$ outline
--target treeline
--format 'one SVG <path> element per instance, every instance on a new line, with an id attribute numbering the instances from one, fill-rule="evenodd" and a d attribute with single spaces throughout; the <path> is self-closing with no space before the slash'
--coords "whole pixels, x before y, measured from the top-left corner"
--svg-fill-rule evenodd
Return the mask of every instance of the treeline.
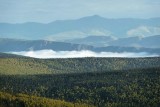
<path id="1" fill-rule="evenodd" d="M 27 94 L 31 96 L 33 95 L 38 96 L 56 99 L 59 100 L 63 100 L 74 103 L 79 103 L 83 104 L 84 103 L 90 105 L 94 105 L 98 107 L 115 107 L 119 106 L 134 107 L 156 107 L 160 106 L 160 67 L 155 68 L 145 69 L 138 69 L 117 71 L 113 71 L 94 73 L 69 74 L 45 75 L 0 75 L 0 91 L 5 92 L 16 94 L 16 93 L 20 93 Z"/>
<path id="2" fill-rule="evenodd" d="M 148 58 L 83 58 L 57 59 L 39 59 L 23 57 L 19 57 L 15 56 L 17 57 L 1 57 L 0 60 L 0 74 L 13 75 L 21 74 L 22 75 L 42 74 L 61 74 L 76 73 L 95 72 L 104 72 L 120 70 L 127 70 L 141 68 L 146 68 L 159 67 L 160 65 L 160 57 Z"/>
<path id="3" fill-rule="evenodd" d="M 2 92 L 0 92 L 0 107 L 93 107 L 95 106 L 84 104 L 76 103 L 72 103 L 59 100 L 55 100 L 42 97 L 33 96 L 29 95 L 31 96 L 24 94 L 19 94 L 13 95 L 8 93 Z"/>

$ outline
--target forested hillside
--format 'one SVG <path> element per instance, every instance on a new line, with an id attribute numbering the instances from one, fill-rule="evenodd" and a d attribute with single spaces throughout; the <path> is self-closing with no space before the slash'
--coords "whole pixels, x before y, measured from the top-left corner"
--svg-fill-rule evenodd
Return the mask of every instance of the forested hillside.
<path id="1" fill-rule="evenodd" d="M 52 105 L 58 107 L 73 107 L 71 106 L 80 107 L 90 106 L 103 107 L 156 107 L 160 106 L 160 57 L 132 58 L 81 58 L 59 59 L 39 59 L 1 53 L 0 56 L 0 102 L 2 107 L 53 107 L 49 105 Z"/>
<path id="2" fill-rule="evenodd" d="M 95 106 L 84 104 L 76 103 L 72 103 L 59 100 L 55 100 L 42 97 L 31 96 L 24 94 L 19 94 L 13 95 L 8 93 L 0 92 L 0 107 L 93 107 Z"/>
<path id="3" fill-rule="evenodd" d="M 94 105 L 97 107 L 158 107 L 160 104 L 160 68 L 152 68 L 150 69 L 137 69 L 124 71 L 120 71 L 112 72 L 113 71 L 102 73 L 90 73 L 72 74 L 50 75 L 52 74 L 46 75 L 19 75 L 9 75 L 11 76 L 3 75 L 0 76 L 0 91 L 5 92 L 14 93 L 14 94 L 18 93 L 29 94 L 30 96 L 34 95 L 44 97 L 67 101 L 75 103 L 85 103 L 90 105 Z M 36 101 L 37 97 L 32 104 L 41 104 L 41 100 Z M 6 98 L 7 102 L 12 101 L 12 97 Z M 22 96 L 20 99 L 18 96 L 18 101 L 24 101 Z M 35 97 L 31 97 L 32 100 Z M 1 101 L 5 100 L 0 99 Z M 47 99 L 47 102 L 49 103 Z"/>
<path id="4" fill-rule="evenodd" d="M 160 65 L 160 59 L 159 57 L 141 58 L 80 58 L 60 59 L 41 59 L 29 58 L 20 56 L 20 57 L 15 55 L 9 54 L 5 54 L 1 53 L 0 56 L 0 74 L 5 74 L 9 75 L 18 74 L 56 74 L 78 73 L 93 72 L 104 72 L 120 70 L 125 70 L 141 68 L 146 68 L 159 67 Z"/>

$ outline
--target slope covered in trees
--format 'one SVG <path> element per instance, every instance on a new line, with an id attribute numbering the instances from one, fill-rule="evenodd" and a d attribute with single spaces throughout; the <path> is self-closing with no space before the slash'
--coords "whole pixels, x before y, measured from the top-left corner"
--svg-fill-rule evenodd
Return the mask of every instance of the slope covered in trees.
<path id="1" fill-rule="evenodd" d="M 0 107 L 93 107 L 95 106 L 84 104 L 72 103 L 59 100 L 55 100 L 42 97 L 31 96 L 24 94 L 19 94 L 13 95 L 8 93 L 0 92 Z"/>
<path id="2" fill-rule="evenodd" d="M 41 107 L 47 106 L 50 107 L 50 104 L 59 104 L 56 106 L 72 106 L 91 106 L 93 105 L 97 107 L 115 107 L 119 106 L 134 107 L 156 107 L 160 106 L 160 57 L 140 58 L 81 58 L 59 59 L 39 59 L 31 58 L 9 54 L 0 53 L 0 58 L 0 106 L 5 107 L 12 107 L 16 106 L 17 107 L 22 104 L 26 107 L 31 105 Z M 13 93 L 11 95 L 6 93 Z M 57 100 L 50 100 L 55 99 Z"/>
<path id="3" fill-rule="evenodd" d="M 0 78 L 0 91 L 5 92 L 14 93 L 14 94 L 18 93 L 22 93 L 29 94 L 30 96 L 34 95 L 44 97 L 67 101 L 75 103 L 79 103 L 83 104 L 83 103 L 91 105 L 95 105 L 97 107 L 115 107 L 119 106 L 134 107 L 158 107 L 160 104 L 160 68 L 152 68 L 148 69 L 136 69 L 132 70 L 122 71 L 98 73 L 88 73 L 74 74 L 70 74 L 50 75 L 52 74 L 46 75 L 11 75 L 9 76 L 5 75 L 1 75 Z M 35 101 L 34 103 L 40 103 Z"/>
<path id="4" fill-rule="evenodd" d="M 159 67 L 160 65 L 160 59 L 159 57 L 141 58 L 80 58 L 60 59 L 39 59 L 23 57 L 21 56 L 19 57 L 15 55 L 7 54 L 0 54 L 0 74 L 5 74 L 10 75 L 21 74 L 25 75 L 28 74 L 61 74 L 76 73 L 95 72 L 104 72 L 120 70 L 125 70 L 141 68 L 146 68 Z"/>

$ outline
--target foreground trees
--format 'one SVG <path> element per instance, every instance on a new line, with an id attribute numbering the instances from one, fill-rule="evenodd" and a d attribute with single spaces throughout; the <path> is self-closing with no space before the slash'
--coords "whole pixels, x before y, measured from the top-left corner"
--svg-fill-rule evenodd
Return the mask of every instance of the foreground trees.
<path id="1" fill-rule="evenodd" d="M 113 71 L 94 73 L 83 73 L 71 74 L 43 75 L 11 75 L 13 76 L 1 75 L 0 78 L 0 91 L 5 92 L 16 94 L 19 93 L 28 94 L 29 96 L 38 96 L 60 100 L 64 100 L 69 102 L 76 103 L 92 105 L 99 107 L 112 106 L 110 107 L 123 106 L 141 106 L 148 107 L 146 106 L 155 107 L 160 106 L 160 69 L 158 66 L 157 68 L 143 69 L 124 70 L 120 71 Z M 40 103 L 35 101 L 37 100 L 32 100 L 37 104 Z M 29 98 L 35 98 L 31 97 Z"/>
<path id="2" fill-rule="evenodd" d="M 49 99 L 41 97 L 31 96 L 23 94 L 19 94 L 13 95 L 7 93 L 1 92 L 0 93 L 0 107 L 93 107 L 95 106 L 84 104 L 76 103 L 64 102 L 66 101 L 57 100 Z"/>

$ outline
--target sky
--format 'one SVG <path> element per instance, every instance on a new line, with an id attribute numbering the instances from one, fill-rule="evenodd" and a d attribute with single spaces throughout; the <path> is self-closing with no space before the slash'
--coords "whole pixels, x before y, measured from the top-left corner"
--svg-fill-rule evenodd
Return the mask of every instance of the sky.
<path id="1" fill-rule="evenodd" d="M 0 0 L 0 22 L 17 23 L 31 22 L 35 22 L 48 23 L 56 20 L 60 20 L 75 19 L 87 16 L 98 15 L 108 18 L 145 18 L 160 17 L 160 0 Z"/>

